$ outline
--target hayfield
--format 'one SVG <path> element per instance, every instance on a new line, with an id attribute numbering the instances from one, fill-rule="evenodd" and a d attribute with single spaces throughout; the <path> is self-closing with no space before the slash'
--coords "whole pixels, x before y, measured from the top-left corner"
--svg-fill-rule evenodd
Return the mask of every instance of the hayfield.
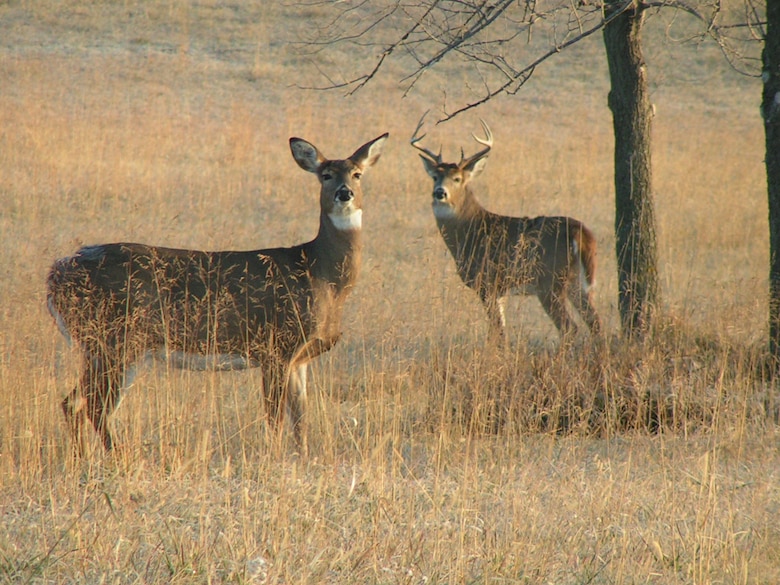
<path id="1" fill-rule="evenodd" d="M 649 20 L 646 48 L 656 110 L 653 153 L 663 302 L 658 327 L 641 348 L 619 342 L 613 236 L 612 142 L 606 66 L 599 36 L 552 60 L 517 94 L 425 131 L 450 159 L 478 147 L 469 136 L 488 120 L 497 139 L 486 170 L 473 186 L 488 209 L 515 215 L 567 214 L 584 220 L 600 239 L 600 270 L 596 304 L 610 336 L 606 353 L 592 352 L 586 338 L 559 352 L 557 334 L 534 298 L 509 302 L 510 350 L 502 356 L 485 347 L 487 324 L 476 296 L 461 284 L 430 214 L 430 182 L 408 140 L 421 113 L 471 92 L 455 63 L 427 77 L 403 99 L 393 70 L 355 95 L 304 89 L 349 76 L 349 62 L 361 57 L 345 49 L 315 53 L 298 44 L 328 12 L 328 6 L 174 1 L 78 2 L 0 2 L 0 360 L 0 576 L 5 582 L 176 583 L 775 583 L 780 581 L 780 463 L 776 387 L 760 377 L 766 335 L 768 246 L 759 81 L 731 71 L 713 45 L 675 43 L 662 16 Z M 318 218 L 316 179 L 298 169 L 286 145 L 289 136 L 302 136 L 336 158 L 387 130 L 391 135 L 382 158 L 365 176 L 364 259 L 359 285 L 348 301 L 340 344 L 313 365 L 308 456 L 273 441 L 263 415 L 257 372 L 201 373 L 150 367 L 142 372 L 113 419 L 122 452 L 73 462 L 59 403 L 77 379 L 80 355 L 64 343 L 44 306 L 44 279 L 51 262 L 85 244 L 125 240 L 199 249 L 250 249 L 298 243 L 314 236 Z"/>

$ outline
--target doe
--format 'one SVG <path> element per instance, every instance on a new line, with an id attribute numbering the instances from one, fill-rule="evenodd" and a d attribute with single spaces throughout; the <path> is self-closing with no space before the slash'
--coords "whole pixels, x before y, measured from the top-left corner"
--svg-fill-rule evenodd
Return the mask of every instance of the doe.
<path id="1" fill-rule="evenodd" d="M 82 378 L 61 404 L 79 454 L 83 452 L 83 426 L 88 418 L 108 452 L 114 444 L 107 421 L 120 402 L 122 389 L 130 384 L 138 364 L 149 359 L 165 360 L 174 367 L 197 370 L 231 370 L 258 367 L 262 372 L 265 402 L 271 423 L 278 424 L 287 410 L 299 446 L 303 441 L 302 426 L 306 402 L 307 367 L 310 361 L 331 348 L 340 337 L 343 305 L 357 278 L 361 252 L 362 202 L 361 174 L 378 160 L 388 134 L 384 134 L 358 148 L 347 160 L 329 160 L 312 144 L 300 138 L 289 139 L 292 155 L 301 168 L 316 175 L 321 185 L 319 231 L 313 240 L 300 245 L 248 251 L 224 251 L 210 252 L 169 248 L 133 243 L 115 243 L 81 247 L 74 255 L 55 261 L 48 276 L 47 305 L 63 334 L 78 343 L 83 351 Z"/>

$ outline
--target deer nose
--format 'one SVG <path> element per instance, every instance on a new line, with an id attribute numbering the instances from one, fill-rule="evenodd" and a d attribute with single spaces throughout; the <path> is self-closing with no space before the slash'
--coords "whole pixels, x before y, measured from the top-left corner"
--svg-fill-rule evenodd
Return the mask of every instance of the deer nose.
<path id="1" fill-rule="evenodd" d="M 354 194 L 352 190 L 346 185 L 342 185 L 336 192 L 335 199 L 341 202 L 348 202 L 354 198 Z"/>
<path id="2" fill-rule="evenodd" d="M 437 187 L 439 188 L 434 189 L 433 196 L 436 200 L 441 201 L 442 201 L 447 198 L 447 193 L 445 189 L 441 187 Z"/>

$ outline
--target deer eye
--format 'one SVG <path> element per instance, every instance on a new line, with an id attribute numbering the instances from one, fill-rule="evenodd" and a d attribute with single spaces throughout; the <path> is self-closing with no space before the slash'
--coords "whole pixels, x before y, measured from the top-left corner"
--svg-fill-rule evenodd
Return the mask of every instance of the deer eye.
<path id="1" fill-rule="evenodd" d="M 362 176 L 362 173 L 360 172 L 356 172 L 353 174 L 353 178 L 357 180 L 360 180 Z"/>
<path id="2" fill-rule="evenodd" d="M 328 181 L 332 179 L 332 175 L 330 173 L 326 172 L 322 174 L 322 180 L 327 181 Z"/>
<path id="3" fill-rule="evenodd" d="M 462 182 L 462 178 L 459 176 L 457 176 L 453 178 L 453 181 L 456 183 L 460 183 Z"/>

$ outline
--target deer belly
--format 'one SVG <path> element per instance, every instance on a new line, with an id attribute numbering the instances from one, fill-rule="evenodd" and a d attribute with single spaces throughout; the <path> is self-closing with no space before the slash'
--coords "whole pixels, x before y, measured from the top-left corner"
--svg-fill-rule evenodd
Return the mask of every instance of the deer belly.
<path id="1" fill-rule="evenodd" d="M 128 364 L 124 370 L 121 390 L 127 390 L 132 386 L 137 376 L 139 369 L 148 367 L 155 362 L 164 362 L 177 369 L 196 371 L 225 371 L 242 370 L 257 367 L 261 364 L 257 359 L 248 358 L 244 355 L 236 354 L 202 354 L 177 350 L 169 351 L 163 348 L 158 350 L 151 350 L 144 353 L 136 360 Z M 120 393 L 118 400 L 122 398 Z"/>
<path id="2" fill-rule="evenodd" d="M 510 290 L 508 294 L 516 296 L 531 295 L 531 296 L 538 295 L 538 289 L 534 283 L 526 283 L 522 284 L 513 286 Z"/>
<path id="3" fill-rule="evenodd" d="M 178 369 L 197 371 L 222 371 L 243 370 L 260 366 L 257 360 L 241 354 L 228 354 L 214 353 L 204 354 L 181 351 L 167 351 L 163 349 L 158 352 L 155 358 L 165 362 Z"/>

